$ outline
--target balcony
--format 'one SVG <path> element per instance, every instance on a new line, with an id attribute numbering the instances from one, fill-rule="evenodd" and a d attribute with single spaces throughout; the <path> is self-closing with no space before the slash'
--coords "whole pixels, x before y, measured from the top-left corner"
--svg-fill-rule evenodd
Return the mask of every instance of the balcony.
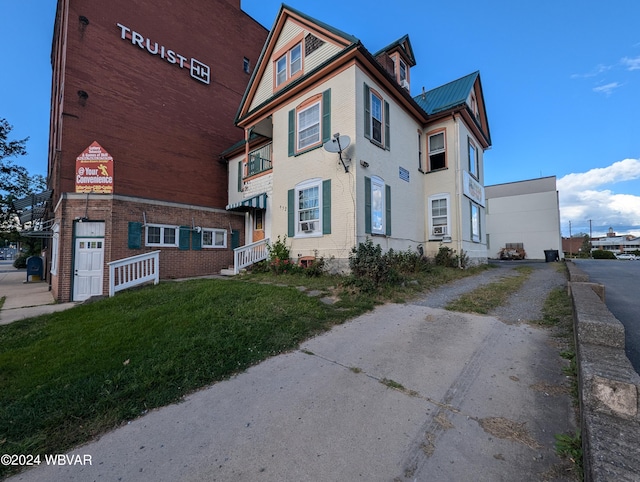
<path id="1" fill-rule="evenodd" d="M 249 153 L 247 165 L 244 178 L 248 178 L 255 175 L 268 170 L 272 169 L 272 143 L 268 143 L 258 149 L 254 150 Z"/>

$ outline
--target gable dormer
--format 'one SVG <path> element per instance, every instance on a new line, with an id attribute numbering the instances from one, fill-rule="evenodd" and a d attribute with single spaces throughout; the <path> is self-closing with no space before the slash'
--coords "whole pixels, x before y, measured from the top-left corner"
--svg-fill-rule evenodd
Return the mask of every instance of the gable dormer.
<path id="1" fill-rule="evenodd" d="M 240 108 L 239 117 L 261 106 L 293 87 L 310 74 L 322 67 L 325 63 L 347 49 L 359 43 L 357 38 L 340 31 L 286 5 L 282 5 L 257 64 Z"/>
<path id="2" fill-rule="evenodd" d="M 410 92 L 410 68 L 416 65 L 416 62 L 408 35 L 406 35 L 377 52 L 374 56 L 379 64 L 392 76 L 401 87 Z"/>

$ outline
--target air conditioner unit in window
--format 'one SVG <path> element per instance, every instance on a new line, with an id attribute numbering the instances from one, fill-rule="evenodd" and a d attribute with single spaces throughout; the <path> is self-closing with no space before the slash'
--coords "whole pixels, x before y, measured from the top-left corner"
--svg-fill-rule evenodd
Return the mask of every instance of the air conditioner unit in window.
<path id="1" fill-rule="evenodd" d="M 301 230 L 304 232 L 313 232 L 315 229 L 315 222 L 302 222 L 301 225 Z"/>
<path id="2" fill-rule="evenodd" d="M 410 86 L 409 82 L 405 79 L 406 80 L 401 80 L 400 83 L 401 87 L 407 90 L 408 91 L 410 90 Z"/>
<path id="3" fill-rule="evenodd" d="M 434 226 L 433 229 L 433 235 L 440 236 L 446 235 L 446 226 Z"/>

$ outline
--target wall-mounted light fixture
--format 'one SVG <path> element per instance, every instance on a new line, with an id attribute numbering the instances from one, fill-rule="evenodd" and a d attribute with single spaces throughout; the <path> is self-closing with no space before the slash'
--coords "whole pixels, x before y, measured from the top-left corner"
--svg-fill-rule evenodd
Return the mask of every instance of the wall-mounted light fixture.
<path id="1" fill-rule="evenodd" d="M 81 27 L 85 27 L 89 25 L 89 20 L 86 16 L 80 15 L 79 18 L 79 20 Z"/>
<path id="2" fill-rule="evenodd" d="M 369 163 L 363 160 L 360 160 L 360 164 L 363 168 L 367 168 L 369 167 Z"/>

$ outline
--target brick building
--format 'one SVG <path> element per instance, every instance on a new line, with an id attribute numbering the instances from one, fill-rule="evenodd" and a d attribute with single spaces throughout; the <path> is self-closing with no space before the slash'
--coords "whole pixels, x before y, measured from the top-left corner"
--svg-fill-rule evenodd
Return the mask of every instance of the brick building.
<path id="1" fill-rule="evenodd" d="M 233 263 L 232 246 L 244 243 L 244 214 L 227 211 L 227 165 L 218 161 L 218 154 L 243 135 L 233 121 L 254 66 L 269 32 L 241 9 L 240 0 L 181 0 L 179 9 L 169 0 L 110 0 L 58 0 L 51 57 L 53 73 L 48 172 L 48 185 L 53 194 L 46 218 L 53 234 L 47 255 L 52 293 L 58 301 L 79 300 L 108 293 L 110 262 L 160 249 L 159 271 L 161 279 L 211 274 Z"/>

